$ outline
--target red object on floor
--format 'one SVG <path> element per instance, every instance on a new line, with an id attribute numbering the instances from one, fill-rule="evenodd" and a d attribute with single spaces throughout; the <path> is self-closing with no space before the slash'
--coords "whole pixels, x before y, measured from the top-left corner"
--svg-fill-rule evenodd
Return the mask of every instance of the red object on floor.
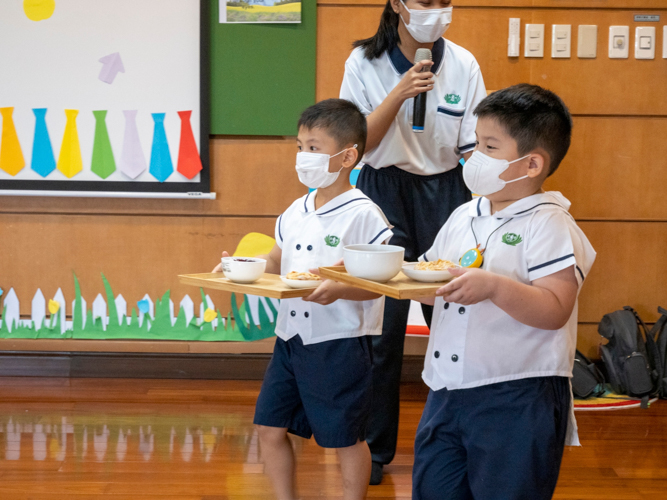
<path id="1" fill-rule="evenodd" d="M 181 130 L 179 152 L 177 167 L 177 171 L 189 179 L 194 178 L 202 169 L 201 159 L 198 151 L 190 121 L 192 110 L 188 111 L 179 111 L 178 114 L 181 120 Z"/>
<path id="2" fill-rule="evenodd" d="M 430 332 L 428 327 L 424 325 L 408 325 L 406 330 L 406 334 L 411 335 L 417 335 L 428 336 Z"/>

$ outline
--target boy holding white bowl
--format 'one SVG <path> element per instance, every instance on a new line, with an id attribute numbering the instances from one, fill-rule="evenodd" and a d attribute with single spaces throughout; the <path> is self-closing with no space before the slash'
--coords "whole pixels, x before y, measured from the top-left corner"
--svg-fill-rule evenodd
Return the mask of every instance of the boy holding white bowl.
<path id="1" fill-rule="evenodd" d="M 265 468 L 279 500 L 296 500 L 295 459 L 288 432 L 308 439 L 313 435 L 320 446 L 337 449 L 343 480 L 344 499 L 348 500 L 365 498 L 370 476 L 371 458 L 365 439 L 365 427 L 370 410 L 372 383 L 372 359 L 370 335 L 381 335 L 384 297 L 325 279 L 313 293 L 303 299 L 285 299 L 281 301 L 276 324 L 276 344 L 257 402 L 254 421 L 258 428 Z M 292 271 L 316 273 L 319 267 L 335 265 L 343 258 L 343 248 L 348 245 L 386 243 L 393 234 L 384 214 L 367 196 L 350 185 L 349 173 L 363 155 L 366 139 L 366 120 L 355 104 L 345 100 L 328 99 L 306 109 L 299 120 L 296 169 L 301 182 L 314 191 L 294 202 L 277 220 L 275 233 L 276 245 L 266 257 L 266 272 L 284 275 Z"/>
<path id="2" fill-rule="evenodd" d="M 463 178 L 471 191 L 481 196 L 455 210 L 421 260 L 445 259 L 481 267 L 449 269 L 456 278 L 436 292 L 432 328 L 422 377 L 431 390 L 415 438 L 415 462 L 413 472 L 413 498 L 419 500 L 447 498 L 466 499 L 550 499 L 556 486 L 564 444 L 578 444 L 570 387 L 577 332 L 577 296 L 595 258 L 594 249 L 569 213 L 570 203 L 560 193 L 543 191 L 542 184 L 555 171 L 569 148 L 573 121 L 566 106 L 556 94 L 534 85 L 521 84 L 490 94 L 475 108 L 477 148 L 463 168 Z"/>

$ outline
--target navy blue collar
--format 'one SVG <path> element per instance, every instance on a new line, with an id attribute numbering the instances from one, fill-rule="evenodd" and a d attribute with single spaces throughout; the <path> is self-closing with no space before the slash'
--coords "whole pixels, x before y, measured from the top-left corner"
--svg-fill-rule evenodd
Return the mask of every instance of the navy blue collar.
<path id="1" fill-rule="evenodd" d="M 414 63 L 409 61 L 401 51 L 397 44 L 388 53 L 391 61 L 396 70 L 401 74 L 403 74 L 413 67 Z M 432 51 L 432 56 L 434 64 L 432 71 L 437 74 L 444 57 L 445 40 L 441 37 L 434 43 Z"/>

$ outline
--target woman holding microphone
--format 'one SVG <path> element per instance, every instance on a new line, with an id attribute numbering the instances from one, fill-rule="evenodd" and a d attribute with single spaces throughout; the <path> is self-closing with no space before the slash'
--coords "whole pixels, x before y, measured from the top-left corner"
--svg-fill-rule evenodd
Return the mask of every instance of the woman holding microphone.
<path id="1" fill-rule="evenodd" d="M 405 260 L 414 261 L 431 246 L 438 231 L 457 207 L 471 199 L 462 177 L 461 159 L 467 159 L 476 146 L 474 107 L 487 95 L 479 66 L 471 53 L 442 37 L 452 19 L 452 0 L 388 0 L 381 17 L 379 28 L 373 37 L 355 42 L 355 48 L 347 60 L 340 97 L 354 102 L 367 117 L 368 133 L 367 148 L 357 186 L 382 209 L 394 227 L 391 243 L 405 247 Z M 371 485 L 382 481 L 382 467 L 393 459 L 396 449 L 399 409 L 399 387 L 403 356 L 403 348 L 410 302 L 386 298 L 383 334 L 373 338 L 373 407 L 366 434 L 373 458 Z M 423 123 L 413 123 L 414 97 L 426 92 L 426 103 Z M 415 61 L 416 49 L 430 49 L 433 60 Z M 433 308 L 422 306 L 426 320 L 429 324 Z"/>

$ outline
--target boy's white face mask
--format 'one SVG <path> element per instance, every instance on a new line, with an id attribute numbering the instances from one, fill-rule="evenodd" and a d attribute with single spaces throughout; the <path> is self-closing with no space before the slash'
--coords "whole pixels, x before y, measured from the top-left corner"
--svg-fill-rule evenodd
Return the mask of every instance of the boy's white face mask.
<path id="1" fill-rule="evenodd" d="M 403 6 L 410 14 L 410 23 L 407 24 L 401 15 L 401 19 L 412 37 L 419 43 L 432 43 L 438 40 L 448 28 L 451 22 L 453 7 L 437 9 L 428 9 L 424 10 L 418 9 L 409 9 L 405 4 L 404 0 L 400 0 Z"/>
<path id="2" fill-rule="evenodd" d="M 301 183 L 312 189 L 326 188 L 336 181 L 342 168 L 336 172 L 329 172 L 329 167 L 330 159 L 343 153 L 349 149 L 353 149 L 357 147 L 356 143 L 352 148 L 347 148 L 334 155 L 329 155 L 320 153 L 304 152 L 298 152 L 296 159 L 296 170 Z"/>
<path id="3" fill-rule="evenodd" d="M 509 183 L 515 182 L 530 177 L 527 175 L 508 181 L 501 180 L 499 176 L 508 169 L 510 164 L 521 160 L 531 155 L 528 155 L 510 162 L 504 159 L 496 159 L 476 150 L 465 163 L 463 169 L 463 177 L 466 185 L 472 192 L 482 196 L 486 196 L 500 191 Z"/>

